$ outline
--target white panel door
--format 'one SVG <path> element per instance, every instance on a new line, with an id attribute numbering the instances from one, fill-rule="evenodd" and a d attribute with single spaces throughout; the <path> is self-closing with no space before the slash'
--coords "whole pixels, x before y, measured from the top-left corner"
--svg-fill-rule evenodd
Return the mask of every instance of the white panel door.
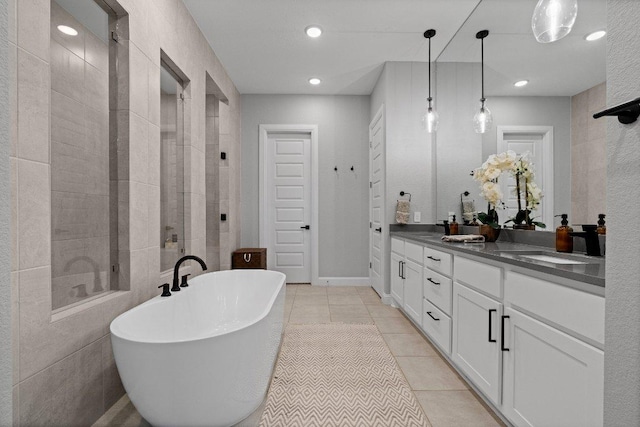
<path id="1" fill-rule="evenodd" d="M 288 283 L 311 283 L 311 234 L 309 230 L 311 217 L 311 134 L 269 134 L 267 141 L 267 159 L 266 163 L 268 220 L 267 225 L 270 235 L 269 268 L 286 274 Z"/>
<path id="2" fill-rule="evenodd" d="M 501 353 L 499 332 L 500 328 L 498 324 L 502 310 L 501 304 L 454 281 L 453 294 L 453 334 L 452 359 L 457 365 L 493 403 L 500 406 L 501 364 Z"/>
<path id="3" fill-rule="evenodd" d="M 384 189 L 384 149 L 384 116 L 382 107 L 380 111 L 376 116 L 370 125 L 370 231 L 370 263 L 369 276 L 371 285 L 378 294 L 382 297 L 384 290 L 384 244 L 383 229 Z"/>
<path id="4" fill-rule="evenodd" d="M 508 307 L 504 313 L 509 316 L 506 326 L 508 330 L 505 346 L 510 350 L 504 353 L 504 390 L 503 405 L 504 414 L 517 426 L 561 426 L 574 427 L 603 426 L 604 355 L 602 351 Z"/>
<path id="5" fill-rule="evenodd" d="M 510 150 L 519 155 L 530 152 L 530 160 L 533 164 L 535 175 L 534 181 L 543 192 L 543 198 L 539 206 L 532 212 L 532 216 L 537 221 L 545 223 L 551 227 L 553 223 L 553 166 L 549 158 L 552 154 L 552 129 L 536 130 L 536 126 L 529 129 L 523 127 L 519 130 L 510 131 L 507 129 L 498 133 L 498 152 Z M 506 208 L 500 215 L 501 223 L 515 216 L 518 210 L 516 191 L 516 180 L 508 174 L 504 174 L 499 178 L 499 183 L 504 196 Z M 522 210 L 526 208 L 525 200 L 521 199 Z M 525 191 L 521 187 L 521 194 Z"/>

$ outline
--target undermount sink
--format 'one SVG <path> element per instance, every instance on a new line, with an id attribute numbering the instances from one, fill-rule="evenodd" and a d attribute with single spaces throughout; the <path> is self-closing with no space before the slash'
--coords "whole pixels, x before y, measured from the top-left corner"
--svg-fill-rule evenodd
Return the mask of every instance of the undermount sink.
<path id="1" fill-rule="evenodd" d="M 520 251 L 514 250 L 511 251 L 507 250 L 497 252 L 499 252 L 504 255 L 520 258 L 560 265 L 583 265 L 597 263 L 598 260 L 588 258 L 584 256 L 564 254 L 561 255 L 555 252 L 547 251 L 528 251 L 524 250 Z"/>
<path id="2" fill-rule="evenodd" d="M 546 255 L 522 255 L 521 257 L 535 260 L 539 261 L 548 262 L 556 264 L 561 264 L 582 265 L 587 264 L 586 262 L 573 260 Z"/>

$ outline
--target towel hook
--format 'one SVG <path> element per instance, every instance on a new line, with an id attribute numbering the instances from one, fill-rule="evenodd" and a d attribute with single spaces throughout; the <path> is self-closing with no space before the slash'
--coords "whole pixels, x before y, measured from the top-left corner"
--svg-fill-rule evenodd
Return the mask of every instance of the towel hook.
<path id="1" fill-rule="evenodd" d="M 400 196 L 403 196 L 408 195 L 409 197 L 409 201 L 411 201 L 411 193 L 406 192 L 404 191 L 400 191 Z"/>

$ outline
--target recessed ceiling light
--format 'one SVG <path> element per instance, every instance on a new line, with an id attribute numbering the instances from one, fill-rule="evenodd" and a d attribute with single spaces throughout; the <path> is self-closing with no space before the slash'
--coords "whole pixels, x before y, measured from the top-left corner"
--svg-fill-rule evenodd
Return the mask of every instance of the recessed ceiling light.
<path id="1" fill-rule="evenodd" d="M 315 85 L 319 85 L 321 82 L 322 81 L 318 78 L 310 78 L 309 81 L 310 84 Z"/>
<path id="2" fill-rule="evenodd" d="M 318 26 L 314 25 L 310 25 L 312 26 L 308 26 L 305 30 L 305 33 L 310 37 L 315 38 L 319 37 L 322 33 L 322 29 Z"/>
<path id="3" fill-rule="evenodd" d="M 529 81 L 527 80 L 521 80 L 514 83 L 515 88 L 516 87 L 522 87 L 528 84 Z"/>
<path id="4" fill-rule="evenodd" d="M 599 39 L 605 36 L 606 35 L 606 31 L 602 30 L 599 30 L 589 34 L 584 38 L 588 41 L 594 41 Z"/>
<path id="5" fill-rule="evenodd" d="M 58 25 L 57 28 L 59 31 L 65 34 L 72 36 L 76 36 L 78 33 L 78 31 L 71 27 L 64 25 Z"/>

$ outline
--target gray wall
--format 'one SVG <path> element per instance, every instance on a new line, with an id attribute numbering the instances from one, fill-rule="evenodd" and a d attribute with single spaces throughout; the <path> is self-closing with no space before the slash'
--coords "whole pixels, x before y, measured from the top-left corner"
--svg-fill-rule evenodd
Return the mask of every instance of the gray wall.
<path id="1" fill-rule="evenodd" d="M 395 223 L 396 202 L 401 190 L 412 194 L 410 222 L 413 222 L 413 213 L 417 211 L 421 212 L 421 223 L 433 223 L 435 219 L 435 184 L 434 147 L 432 136 L 422 128 L 421 117 L 424 113 L 428 94 L 427 79 L 427 63 L 407 62 L 387 62 L 385 66 L 386 72 L 386 105 L 385 109 L 386 119 L 386 151 L 385 155 L 386 169 L 386 219 L 388 223 Z"/>
<path id="2" fill-rule="evenodd" d="M 10 218 L 9 207 L 10 195 L 9 184 L 10 180 L 9 165 L 10 146 L 9 129 L 9 116 L 10 106 L 8 89 L 10 77 L 9 73 L 8 38 L 7 26 L 8 20 L 8 6 L 6 0 L 0 0 L 0 200 L 4 201 L 0 205 L 0 240 L 7 243 L 10 238 L 9 230 Z M 10 265 L 10 246 L 4 243 L 0 248 L 0 425 L 7 426 L 12 424 L 12 363 L 11 300 Z"/>
<path id="3" fill-rule="evenodd" d="M 242 95 L 242 246 L 257 247 L 259 243 L 258 189 L 259 141 L 259 124 L 317 124 L 319 142 L 319 277 L 368 277 L 368 217 L 368 186 L 369 174 L 368 133 L 370 96 L 258 95 Z M 338 172 L 334 172 L 334 166 L 338 166 Z M 350 171 L 351 166 L 355 167 L 355 172 Z"/>
<path id="4" fill-rule="evenodd" d="M 576 224 L 595 223 L 599 213 L 606 213 L 606 149 L 607 145 L 606 136 L 607 120 L 594 120 L 591 115 L 606 108 L 606 81 L 572 97 L 571 120 L 571 172 L 572 176 L 571 189 L 571 220 Z"/>
<path id="5" fill-rule="evenodd" d="M 553 126 L 554 150 L 554 213 L 570 213 L 571 207 L 571 97 L 488 97 L 487 104 L 493 114 L 494 122 L 492 131 L 483 135 L 482 142 L 482 162 L 490 155 L 497 152 L 497 127 L 507 125 L 523 126 L 527 125 L 536 126 Z M 547 223 L 548 230 L 555 230 Z M 559 219 L 555 219 L 555 225 L 559 225 Z"/>
<path id="6" fill-rule="evenodd" d="M 630 125 L 622 125 L 614 118 L 604 118 L 607 122 L 607 178 L 608 234 L 606 283 L 605 294 L 606 298 L 605 387 L 604 421 L 606 426 L 640 426 L 640 262 L 640 242 L 635 227 L 631 226 L 640 211 L 640 154 L 640 121 Z M 640 95 L 640 56 L 640 40 L 637 36 L 637 26 L 640 21 L 640 3 L 636 0 L 607 0 L 607 105 L 616 105 Z"/>
<path id="7" fill-rule="evenodd" d="M 440 123 L 437 135 L 436 161 L 437 175 L 437 220 L 447 219 L 449 211 L 458 213 L 457 221 L 461 222 L 461 209 L 460 194 L 467 190 L 471 193 L 469 197 L 476 201 L 476 210 L 486 211 L 486 203 L 479 195 L 480 191 L 477 184 L 470 175 L 470 171 L 480 166 L 484 160 L 482 150 L 482 137 L 473 130 L 472 118 L 480 106 L 479 100 L 481 91 L 480 84 L 480 65 L 476 63 L 438 63 L 435 103 L 440 117 Z M 488 102 L 488 107 L 493 111 L 492 102 Z"/>
<path id="8" fill-rule="evenodd" d="M 386 62 L 383 70 L 371 95 L 370 120 L 374 117 L 381 105 L 385 104 L 385 151 L 384 155 L 385 183 L 385 219 L 387 223 L 395 223 L 396 202 L 400 191 L 411 193 L 411 215 L 409 223 L 413 223 L 414 212 L 421 212 L 421 223 L 434 223 L 436 218 L 436 191 L 435 143 L 433 137 L 422 127 L 421 118 L 425 111 L 428 92 L 428 74 L 427 63 L 409 62 Z M 385 266 L 389 265 L 390 243 L 388 233 L 383 229 L 384 238 Z M 390 277 L 388 267 L 385 271 L 385 293 L 390 293 Z"/>

